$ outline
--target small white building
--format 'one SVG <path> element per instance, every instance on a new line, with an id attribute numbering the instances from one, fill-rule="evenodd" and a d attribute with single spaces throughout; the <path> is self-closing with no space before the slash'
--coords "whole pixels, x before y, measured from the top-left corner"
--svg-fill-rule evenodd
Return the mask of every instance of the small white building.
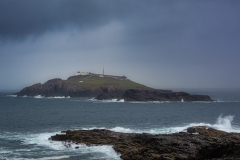
<path id="1" fill-rule="evenodd" d="M 79 71 L 75 74 L 78 75 L 90 75 L 90 73 L 88 72 L 79 72 Z"/>

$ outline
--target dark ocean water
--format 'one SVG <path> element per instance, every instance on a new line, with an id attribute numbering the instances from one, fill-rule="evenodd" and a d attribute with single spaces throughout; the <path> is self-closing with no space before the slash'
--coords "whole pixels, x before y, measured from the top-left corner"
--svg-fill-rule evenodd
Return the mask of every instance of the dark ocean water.
<path id="1" fill-rule="evenodd" d="M 168 102 L 134 103 L 107 101 L 96 101 L 88 98 L 82 99 L 78 99 L 57 97 L 53 98 L 33 97 L 19 97 L 7 96 L 11 93 L 0 93 L 0 159 L 39 159 L 43 160 L 50 159 L 103 159 L 120 159 L 118 154 L 115 153 L 111 146 L 93 146 L 89 147 L 84 145 L 78 145 L 80 149 L 75 149 L 76 144 L 67 145 L 61 142 L 54 142 L 47 139 L 51 136 L 63 130 L 74 129 L 83 129 L 104 128 L 121 132 L 135 132 L 140 133 L 145 132 L 155 134 L 172 133 L 182 131 L 190 126 L 199 125 L 206 125 L 230 132 L 240 132 L 240 90 L 230 90 L 206 91 L 190 91 L 190 93 L 201 94 L 207 94 L 217 101 L 215 102 Z"/>

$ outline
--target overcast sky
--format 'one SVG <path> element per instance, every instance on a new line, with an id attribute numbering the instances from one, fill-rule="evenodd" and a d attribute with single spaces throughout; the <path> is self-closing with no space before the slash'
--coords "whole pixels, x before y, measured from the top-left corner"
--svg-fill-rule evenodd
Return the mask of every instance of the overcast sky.
<path id="1" fill-rule="evenodd" d="M 234 0 L 180 0 L 86 0 L 0 0 L 0 90 L 18 90 L 38 82 L 43 83 L 52 78 L 60 78 L 65 79 L 79 71 L 102 73 L 102 68 L 105 67 L 105 74 L 124 75 L 132 80 L 151 87 L 167 89 L 182 88 L 240 88 L 240 0 Z"/>

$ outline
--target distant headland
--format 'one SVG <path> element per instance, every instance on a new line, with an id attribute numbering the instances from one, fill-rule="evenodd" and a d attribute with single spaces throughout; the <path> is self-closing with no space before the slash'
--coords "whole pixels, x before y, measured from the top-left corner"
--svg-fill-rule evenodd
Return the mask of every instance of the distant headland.
<path id="1" fill-rule="evenodd" d="M 40 95 L 44 97 L 51 97 L 62 96 L 74 98 L 83 97 L 91 97 L 97 100 L 102 100 L 117 99 L 119 100 L 124 99 L 124 101 L 141 101 L 145 102 L 150 101 L 207 101 L 213 101 L 209 96 L 205 95 L 192 95 L 188 93 L 184 92 L 174 92 L 170 90 L 156 89 L 151 88 L 141 84 L 129 80 L 126 76 L 104 75 L 104 69 L 102 74 L 97 74 L 89 72 L 82 72 L 78 71 L 75 75 L 71 76 L 66 80 L 63 80 L 59 78 L 56 78 L 49 80 L 43 84 L 39 83 L 34 84 L 30 86 L 24 88 L 20 91 L 14 94 L 20 96 L 36 96 Z"/>

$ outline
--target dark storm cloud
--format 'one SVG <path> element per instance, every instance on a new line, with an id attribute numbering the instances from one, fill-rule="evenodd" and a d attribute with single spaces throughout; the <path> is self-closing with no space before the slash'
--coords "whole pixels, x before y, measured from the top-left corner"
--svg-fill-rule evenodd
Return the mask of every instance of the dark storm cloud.
<path id="1" fill-rule="evenodd" d="M 0 3 L 0 38 L 18 38 L 25 37 L 29 35 L 38 35 L 46 32 L 64 29 L 70 26 L 75 26 L 82 30 L 87 28 L 88 29 L 95 28 L 113 21 L 120 21 L 125 24 L 129 42 L 142 43 L 146 43 L 147 41 L 162 42 L 174 39 L 175 37 L 186 36 L 189 34 L 201 34 L 198 38 L 205 40 L 203 35 L 209 32 L 218 34 L 227 29 L 231 29 L 229 26 L 239 27 L 239 18 L 233 17 L 234 14 L 238 14 L 237 9 L 240 5 L 235 1 L 162 1 L 153 0 L 151 1 L 122 1 L 101 0 L 97 1 L 81 0 L 82 1 L 74 0 L 43 0 L 39 1 L 25 0 L 2 0 Z M 201 33 L 203 31 L 206 33 Z"/>
<path id="2" fill-rule="evenodd" d="M 98 27 L 99 25 L 103 25 L 113 20 L 118 21 L 122 21 L 131 27 L 134 31 L 133 33 L 138 31 L 145 32 L 144 28 L 150 30 L 153 32 L 162 28 L 163 30 L 169 28 L 169 25 L 175 25 L 175 22 L 169 22 L 169 18 L 171 18 L 172 14 L 176 14 L 174 10 L 169 10 L 172 6 L 174 7 L 175 5 L 174 1 L 168 2 L 170 1 L 129 1 L 123 0 L 119 1 L 105 0 L 92 1 L 86 0 L 45 0 L 36 1 L 28 0 L 2 0 L 0 3 L 0 36 L 4 38 L 7 37 L 13 38 L 22 37 L 33 34 L 40 34 L 50 30 L 63 29 L 70 25 L 76 26 L 81 29 L 94 27 Z M 181 3 L 176 1 L 181 6 Z M 173 9 L 175 9 L 179 6 L 177 6 Z"/>
<path id="3" fill-rule="evenodd" d="M 62 29 L 69 25 L 76 25 L 81 28 L 88 27 L 92 27 L 99 24 L 108 22 L 110 17 L 115 15 L 111 15 L 110 10 L 113 3 L 112 1 L 96 1 L 80 0 L 82 1 L 74 0 L 43 0 L 39 1 L 25 0 L 2 0 L 0 3 L 0 24 L 0 36 L 5 38 L 6 37 L 15 38 L 22 37 L 33 34 L 40 34 L 50 30 Z"/>
<path id="4" fill-rule="evenodd" d="M 42 81 L 64 75 L 64 79 L 77 70 L 95 72 L 99 72 L 99 68 L 104 67 L 109 74 L 124 74 L 131 79 L 150 86 L 159 88 L 190 87 L 234 87 L 239 86 L 240 76 L 240 68 L 239 64 L 240 54 L 240 1 L 236 0 L 203 0 L 199 1 L 187 0 L 106 0 L 0 0 L 0 75 L 0 81 L 5 81 L 1 87 L 6 89 L 10 86 L 14 88 L 31 84 L 37 81 Z M 30 74 L 35 75 L 34 77 L 26 78 Z"/>

